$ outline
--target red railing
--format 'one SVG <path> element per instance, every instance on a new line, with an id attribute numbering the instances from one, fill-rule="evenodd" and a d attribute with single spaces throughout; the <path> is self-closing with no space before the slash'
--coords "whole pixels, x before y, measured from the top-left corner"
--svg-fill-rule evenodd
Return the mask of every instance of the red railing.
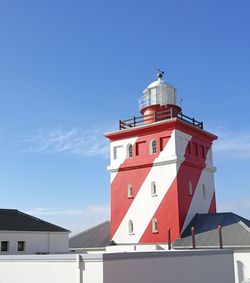
<path id="1" fill-rule="evenodd" d="M 167 110 L 156 112 L 153 114 L 146 115 L 137 117 L 133 116 L 133 118 L 125 120 L 119 120 L 119 129 L 121 130 L 139 126 L 145 124 L 147 124 L 159 121 L 166 120 L 173 118 L 177 118 L 186 122 L 192 125 L 201 129 L 203 129 L 203 122 L 200 122 L 183 114 L 182 112 L 178 113 L 172 109 Z"/>

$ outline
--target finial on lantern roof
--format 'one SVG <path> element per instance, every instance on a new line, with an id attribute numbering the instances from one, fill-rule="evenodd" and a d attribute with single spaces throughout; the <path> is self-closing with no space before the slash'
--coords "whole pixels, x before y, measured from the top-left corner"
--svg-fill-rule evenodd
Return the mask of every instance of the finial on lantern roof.
<path id="1" fill-rule="evenodd" d="M 157 69 L 157 79 L 162 79 L 164 74 L 164 71 L 160 70 L 162 69 Z"/>

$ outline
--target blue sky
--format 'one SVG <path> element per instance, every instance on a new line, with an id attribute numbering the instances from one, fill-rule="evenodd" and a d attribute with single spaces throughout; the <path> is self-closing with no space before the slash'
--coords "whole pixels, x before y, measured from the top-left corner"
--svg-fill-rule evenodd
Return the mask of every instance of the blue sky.
<path id="1" fill-rule="evenodd" d="M 155 79 L 156 69 L 160 67 L 166 71 L 166 80 L 175 85 L 182 100 L 183 112 L 205 122 L 205 128 L 220 136 L 214 147 L 214 162 L 218 170 L 215 176 L 218 211 L 235 211 L 250 219 L 250 110 L 250 4 L 249 0 L 234 1 L 162 0 L 127 1 L 45 0 L 41 1 L 23 0 L 0 0 L 0 189 L 1 195 L 0 206 L 4 208 L 16 208 L 55 223 L 76 232 L 106 219 L 109 214 L 109 178 L 106 168 L 108 164 L 108 144 L 103 137 L 103 133 L 117 128 L 119 119 L 125 119 L 138 114 L 138 100 L 146 86 Z"/>

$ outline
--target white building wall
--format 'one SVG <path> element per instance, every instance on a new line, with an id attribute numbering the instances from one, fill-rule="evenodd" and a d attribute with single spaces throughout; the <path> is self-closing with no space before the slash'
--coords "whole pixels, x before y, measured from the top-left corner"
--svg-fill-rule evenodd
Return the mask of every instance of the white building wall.
<path id="1" fill-rule="evenodd" d="M 67 233 L 57 232 L 58 233 L 53 232 L 55 233 L 49 233 L 50 241 L 50 247 L 49 252 L 52 253 L 67 253 L 69 250 L 69 235 L 68 231 Z"/>
<path id="2" fill-rule="evenodd" d="M 250 283 L 250 249 L 246 249 L 242 250 L 235 250 L 234 255 L 235 274 L 235 283 L 240 283 L 243 281 L 247 281 L 247 279 L 248 279 Z"/>
<path id="3" fill-rule="evenodd" d="M 0 256 L 0 282 L 3 283 L 99 283 L 166 283 L 218 283 L 234 283 L 233 252 L 229 250 L 211 250 L 209 251 L 182 251 L 142 252 L 114 253 L 83 255 L 68 254 L 60 255 L 4 255 Z"/>
<path id="4" fill-rule="evenodd" d="M 8 252 L 0 252 L 2 254 L 26 254 L 47 253 L 68 253 L 68 232 L 23 232 L 19 231 L 15 232 L 11 231 L 0 231 L 0 241 L 9 241 L 9 248 Z M 25 249 L 22 253 L 17 251 L 17 245 L 18 241 L 25 241 Z"/>

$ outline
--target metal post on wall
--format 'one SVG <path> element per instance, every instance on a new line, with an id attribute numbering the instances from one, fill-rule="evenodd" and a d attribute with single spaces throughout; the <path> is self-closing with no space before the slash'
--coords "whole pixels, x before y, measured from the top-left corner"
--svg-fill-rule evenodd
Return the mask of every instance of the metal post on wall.
<path id="1" fill-rule="evenodd" d="M 168 250 L 171 250 L 171 230 L 172 229 L 168 228 Z"/>
<path id="2" fill-rule="evenodd" d="M 192 242 L 192 248 L 195 249 L 196 249 L 195 236 L 195 228 L 193 227 L 191 227 Z"/>
<path id="3" fill-rule="evenodd" d="M 218 229 L 219 239 L 219 243 L 220 249 L 223 249 L 223 245 L 222 234 L 222 229 L 221 225 L 218 225 Z"/>

